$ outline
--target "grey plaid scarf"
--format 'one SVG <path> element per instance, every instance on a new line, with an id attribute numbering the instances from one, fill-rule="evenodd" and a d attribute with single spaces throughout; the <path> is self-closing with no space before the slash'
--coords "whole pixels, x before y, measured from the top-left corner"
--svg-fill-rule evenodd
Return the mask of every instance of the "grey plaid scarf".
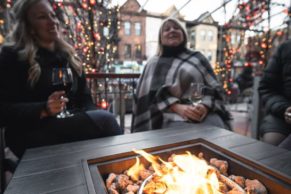
<path id="1" fill-rule="evenodd" d="M 187 103 L 187 97 L 189 90 L 190 83 L 194 81 L 204 83 L 207 89 L 201 102 L 211 109 L 210 111 L 218 113 L 225 122 L 229 121 L 231 117 L 229 113 L 225 108 L 223 103 L 224 99 L 224 91 L 220 84 L 217 80 L 212 68 L 208 61 L 201 53 L 187 50 L 174 57 L 160 57 L 156 56 L 150 59 L 145 68 L 144 71 L 139 80 L 135 98 L 135 102 L 133 112 L 133 124 L 132 132 L 144 131 L 148 130 L 159 129 L 162 127 L 163 119 L 163 113 L 168 111 L 169 106 L 175 103 Z"/>

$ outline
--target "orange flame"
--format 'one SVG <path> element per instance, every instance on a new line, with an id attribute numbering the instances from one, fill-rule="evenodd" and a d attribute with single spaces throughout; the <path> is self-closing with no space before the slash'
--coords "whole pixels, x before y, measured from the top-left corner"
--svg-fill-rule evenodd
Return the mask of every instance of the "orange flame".
<path id="1" fill-rule="evenodd" d="M 151 163 L 154 170 L 154 176 L 150 182 L 146 185 L 144 189 L 144 193 L 149 194 L 155 194 L 159 193 L 168 194 L 221 194 L 219 190 L 219 181 L 217 177 L 216 172 L 213 167 L 209 166 L 206 161 L 197 157 L 189 152 L 186 152 L 186 154 L 172 155 L 168 162 L 165 161 L 142 150 L 135 150 L 133 151 L 143 156 L 147 160 Z M 137 164 L 133 165 L 136 166 Z"/>
<path id="2" fill-rule="evenodd" d="M 63 71 L 60 69 L 59 68 L 58 75 L 61 80 L 63 77 Z"/>
<path id="3" fill-rule="evenodd" d="M 160 170 L 160 163 L 159 165 L 158 160 L 159 158 L 147 153 L 148 152 L 146 152 L 142 150 L 133 150 L 134 152 L 139 154 L 143 156 L 145 159 L 151 163 L 154 170 L 157 175 L 161 176 L 163 174 Z"/>
<path id="4" fill-rule="evenodd" d="M 137 181 L 139 180 L 139 173 L 140 171 L 145 169 L 143 165 L 144 164 L 141 164 L 139 159 L 140 158 L 136 157 L 136 162 L 129 170 L 128 168 L 127 175 L 131 177 L 132 180 Z"/>

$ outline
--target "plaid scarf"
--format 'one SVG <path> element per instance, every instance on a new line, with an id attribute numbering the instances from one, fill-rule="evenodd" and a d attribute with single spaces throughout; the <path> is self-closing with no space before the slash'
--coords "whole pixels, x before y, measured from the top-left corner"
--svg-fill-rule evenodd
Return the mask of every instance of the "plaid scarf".
<path id="1" fill-rule="evenodd" d="M 186 50 L 174 57 L 163 57 L 155 56 L 149 60 L 139 80 L 135 97 L 135 102 L 133 110 L 133 119 L 132 132 L 144 131 L 148 130 L 159 129 L 162 127 L 163 119 L 163 113 L 168 111 L 169 106 L 175 103 L 188 103 L 187 101 L 189 94 L 190 83 L 194 81 L 203 83 L 206 87 L 202 101 L 209 109 L 210 111 L 218 113 L 225 122 L 229 121 L 231 117 L 229 113 L 225 108 L 223 103 L 224 99 L 224 91 L 220 84 L 217 80 L 212 68 L 208 61 L 201 53 L 188 50 Z"/>

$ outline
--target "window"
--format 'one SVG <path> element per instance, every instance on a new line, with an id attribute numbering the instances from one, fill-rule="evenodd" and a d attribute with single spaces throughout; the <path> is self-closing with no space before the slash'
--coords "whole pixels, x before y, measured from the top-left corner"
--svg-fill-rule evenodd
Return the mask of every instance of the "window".
<path id="1" fill-rule="evenodd" d="M 237 38 L 236 34 L 231 34 L 231 44 L 236 44 L 237 42 Z"/>
<path id="2" fill-rule="evenodd" d="M 190 35 L 190 39 L 193 41 L 195 41 L 195 31 L 192 31 Z"/>
<path id="3" fill-rule="evenodd" d="M 141 23 L 140 22 L 136 22 L 135 25 L 135 35 L 140 36 L 141 34 Z"/>
<path id="4" fill-rule="evenodd" d="M 207 51 L 207 52 L 206 56 L 209 61 L 213 60 L 212 59 L 212 52 L 211 51 Z"/>
<path id="5" fill-rule="evenodd" d="M 128 59 L 129 58 L 131 58 L 131 45 L 130 44 L 126 44 L 125 46 L 124 53 L 124 57 Z"/>
<path id="6" fill-rule="evenodd" d="M 200 33 L 201 39 L 202 40 L 206 40 L 206 33 L 203 29 Z"/>
<path id="7" fill-rule="evenodd" d="M 238 34 L 232 34 L 231 37 L 231 43 L 234 44 L 238 44 L 240 41 L 240 35 Z"/>
<path id="8" fill-rule="evenodd" d="M 136 59 L 141 59 L 142 57 L 142 49 L 140 44 L 136 44 L 138 45 L 135 45 L 135 55 Z"/>
<path id="9" fill-rule="evenodd" d="M 241 39 L 240 35 L 237 35 L 237 43 L 239 43 Z"/>
<path id="10" fill-rule="evenodd" d="M 103 30 L 103 34 L 105 37 L 109 35 L 109 31 L 108 27 L 104 27 Z"/>
<path id="11" fill-rule="evenodd" d="M 131 23 L 129 22 L 124 22 L 124 31 L 125 35 L 130 35 L 131 33 Z"/>
<path id="12" fill-rule="evenodd" d="M 213 38 L 214 36 L 212 31 L 208 31 L 208 39 L 209 41 L 213 41 Z"/>

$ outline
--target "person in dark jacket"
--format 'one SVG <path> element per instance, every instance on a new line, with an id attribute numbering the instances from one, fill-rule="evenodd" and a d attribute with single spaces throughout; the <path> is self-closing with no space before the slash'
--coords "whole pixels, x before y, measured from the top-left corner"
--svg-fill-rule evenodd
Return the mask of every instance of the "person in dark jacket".
<path id="1" fill-rule="evenodd" d="M 246 67 L 242 70 L 242 71 L 237 77 L 235 80 L 236 83 L 238 84 L 240 92 L 243 93 L 243 91 L 247 89 L 252 87 L 253 85 L 253 84 L 252 67 L 250 66 Z"/>
<path id="2" fill-rule="evenodd" d="M 91 98 L 90 92 L 86 85 L 86 81 L 82 69 L 81 61 L 77 56 L 74 49 L 62 38 L 60 28 L 59 22 L 48 0 L 18 0 L 15 5 L 13 10 L 15 15 L 15 25 L 12 32 L 0 54 L 0 116 L 4 121 L 7 127 L 6 134 L 6 142 L 12 151 L 20 158 L 23 154 L 25 149 L 35 147 L 69 142 L 122 134 L 123 131 L 118 124 L 112 114 L 106 111 L 96 110 Z M 52 84 L 52 69 L 56 67 L 70 68 L 73 74 L 73 81 L 71 91 L 66 94 L 68 98 L 61 98 L 65 93 L 65 91 L 56 91 Z M 56 118 L 56 115 L 62 111 L 65 105 L 74 115 L 67 118 Z"/>
<path id="3" fill-rule="evenodd" d="M 270 59 L 264 71 L 259 87 L 259 93 L 263 102 L 265 111 L 266 113 L 259 130 L 261 134 L 263 141 L 271 144 L 276 145 L 280 144 L 291 132 L 291 116 L 290 118 L 291 110 L 291 54 L 291 40 L 288 40 L 279 46 L 274 54 Z"/>

